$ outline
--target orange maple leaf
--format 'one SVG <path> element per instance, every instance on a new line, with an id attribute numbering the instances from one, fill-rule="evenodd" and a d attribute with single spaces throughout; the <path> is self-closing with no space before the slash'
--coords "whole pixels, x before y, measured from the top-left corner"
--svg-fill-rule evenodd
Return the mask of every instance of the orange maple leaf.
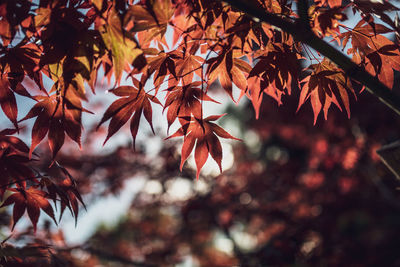
<path id="1" fill-rule="evenodd" d="M 348 92 L 351 92 L 355 97 L 355 93 L 349 78 L 345 74 L 342 70 L 337 67 L 333 63 L 326 59 L 324 59 L 321 63 L 312 65 L 309 67 L 314 71 L 301 82 L 305 82 L 302 87 L 297 111 L 304 103 L 308 99 L 310 99 L 314 115 L 314 125 L 320 112 L 323 108 L 325 118 L 326 120 L 328 110 L 333 102 L 341 111 L 343 105 L 346 110 L 348 117 L 350 117 L 350 106 Z M 342 104 L 339 104 L 338 99 L 341 99 Z"/>
<path id="2" fill-rule="evenodd" d="M 399 47 L 387 38 L 381 34 L 392 32 L 392 30 L 380 24 L 374 24 L 374 28 L 364 20 L 361 20 L 352 31 L 349 31 L 340 35 L 339 38 L 343 38 L 343 46 L 345 47 L 351 37 L 352 48 L 348 49 L 347 53 L 353 55 L 353 60 L 359 64 L 364 63 L 367 71 L 376 76 L 387 86 L 392 89 L 394 81 L 394 71 L 392 70 L 400 71 L 400 54 Z"/>

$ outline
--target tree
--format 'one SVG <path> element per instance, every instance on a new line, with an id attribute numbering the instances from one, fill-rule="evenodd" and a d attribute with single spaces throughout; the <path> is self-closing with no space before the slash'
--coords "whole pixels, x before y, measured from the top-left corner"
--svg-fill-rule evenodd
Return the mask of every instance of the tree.
<path id="1" fill-rule="evenodd" d="M 59 155 L 67 136 L 81 148 L 82 113 L 90 113 L 91 95 L 101 90 L 98 79 L 106 80 L 111 88 L 109 92 L 118 97 L 105 111 L 97 129 L 110 120 L 104 144 L 129 121 L 134 147 L 142 116 L 147 121 L 153 133 L 153 107 L 159 105 L 165 110 L 168 127 L 179 125 L 176 131 L 167 138 L 182 137 L 180 169 L 193 151 L 197 169 L 196 178 L 210 155 L 221 168 L 222 152 L 220 138 L 237 139 L 215 123 L 222 115 L 204 116 L 204 101 L 218 103 L 211 95 L 219 86 L 236 103 L 245 96 L 251 101 L 258 119 L 265 94 L 270 96 L 280 105 L 289 99 L 290 94 L 298 95 L 297 110 L 310 101 L 316 124 L 320 112 L 327 118 L 328 110 L 333 104 L 350 115 L 350 104 L 364 88 L 396 112 L 400 114 L 400 98 L 392 89 L 397 86 L 396 71 L 400 71 L 399 34 L 398 17 L 391 17 L 398 8 L 389 2 L 341 1 L 232 1 L 184 0 L 123 1 L 37 0 L 2 1 L 0 35 L 2 40 L 0 61 L 1 75 L 0 103 L 3 113 L 14 126 L 0 131 L 1 152 L 0 197 L 4 201 L 1 207 L 12 206 L 13 228 L 26 211 L 35 231 L 41 209 L 57 223 L 53 206 L 60 206 L 60 218 L 67 207 L 77 219 L 79 207 L 83 202 L 73 177 Z M 24 117 L 19 116 L 16 94 L 35 103 Z M 24 122 L 34 118 L 30 146 L 16 136 L 24 131 Z M 47 136 L 51 157 L 49 161 L 34 150 Z M 355 27 L 346 26 L 349 10 L 358 21 Z M 92 93 L 86 92 L 85 85 L 91 88 Z"/>

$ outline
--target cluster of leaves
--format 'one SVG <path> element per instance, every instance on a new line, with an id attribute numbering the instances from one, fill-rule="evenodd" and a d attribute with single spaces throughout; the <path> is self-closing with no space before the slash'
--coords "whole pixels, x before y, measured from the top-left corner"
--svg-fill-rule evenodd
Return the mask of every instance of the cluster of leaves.
<path id="1" fill-rule="evenodd" d="M 319 265 L 334 266 L 348 265 L 357 266 L 379 265 L 394 266 L 398 264 L 398 250 L 400 234 L 397 226 L 400 221 L 398 183 L 380 161 L 375 152 L 381 141 L 399 138 L 399 133 L 391 124 L 400 124 L 400 119 L 380 105 L 372 96 L 360 95 L 362 103 L 352 110 L 355 117 L 349 120 L 338 112 L 332 112 L 328 121 L 321 123 L 319 127 L 309 127 L 309 107 L 294 117 L 297 100 L 290 99 L 290 105 L 278 109 L 270 98 L 260 111 L 260 119 L 256 121 L 251 114 L 251 105 L 241 110 L 237 118 L 245 132 L 258 139 L 257 146 L 248 138 L 243 142 L 234 142 L 235 165 L 232 169 L 214 178 L 205 176 L 201 181 L 193 181 L 194 171 L 186 167 L 181 174 L 176 167 L 180 161 L 174 146 L 165 146 L 155 158 L 151 158 L 138 149 L 134 151 L 128 146 L 119 148 L 107 155 L 61 153 L 59 157 L 81 183 L 83 191 L 101 197 L 105 192 L 87 182 L 105 183 L 101 187 L 116 193 L 124 190 L 123 183 L 133 175 L 139 179 L 148 178 L 145 189 L 135 195 L 130 208 L 115 227 L 102 227 L 86 242 L 79 246 L 69 246 L 59 231 L 38 231 L 33 243 L 23 248 L 4 246 L 9 266 L 23 266 L 12 257 L 11 251 L 17 251 L 27 264 L 38 266 L 41 261 L 48 265 L 61 262 L 60 266 L 172 266 L 189 263 L 194 266 L 288 266 L 292 265 L 313 266 Z M 173 195 L 174 183 L 189 185 L 189 193 L 185 195 Z M 23 240 L 27 235 L 17 233 L 12 240 Z M 374 115 L 365 113 L 366 107 L 375 109 Z M 154 183 L 159 183 L 161 190 L 155 190 Z M 41 249 L 33 255 L 31 250 L 36 247 Z"/>
<path id="2" fill-rule="evenodd" d="M 55 206 L 58 200 L 60 203 L 60 220 L 67 206 L 77 220 L 78 212 L 78 201 L 83 204 L 82 199 L 78 191 L 74 180 L 67 170 L 56 162 L 57 168 L 60 173 L 56 176 L 50 176 L 42 174 L 33 167 L 31 162 L 35 160 L 30 158 L 29 148 L 23 141 L 16 137 L 9 135 L 15 133 L 15 130 L 6 129 L 0 132 L 0 145 L 1 149 L 0 166 L 1 173 L 0 178 L 0 198 L 3 199 L 4 195 L 9 195 L 0 207 L 1 208 L 13 204 L 13 229 L 26 210 L 35 230 L 41 210 L 50 216 L 57 225 L 53 208 L 48 200 L 53 200 Z"/>
<path id="3" fill-rule="evenodd" d="M 97 78 L 101 75 L 114 87 L 110 91 L 119 98 L 109 106 L 98 126 L 110 120 L 106 141 L 130 120 L 130 130 L 134 141 L 137 135 L 142 113 L 152 129 L 152 105 L 161 105 L 167 112 L 168 127 L 176 123 L 179 129 L 169 137 L 183 136 L 181 168 L 194 149 L 198 177 L 209 155 L 221 166 L 222 152 L 220 138 L 236 139 L 213 122 L 220 115 L 204 116 L 203 101 L 217 102 L 208 95 L 217 81 L 235 103 L 245 96 L 250 100 L 258 117 L 264 94 L 269 95 L 281 105 L 283 97 L 300 88 L 299 108 L 310 99 L 315 121 L 322 110 L 326 116 L 332 103 L 350 115 L 350 95 L 355 95 L 354 83 L 343 70 L 325 58 L 321 58 L 291 35 L 274 26 L 261 23 L 221 1 L 197 0 L 110 0 L 18 0 L 0 2 L 0 72 L 1 76 L 0 103 L 4 113 L 18 131 L 23 121 L 35 118 L 32 130 L 30 149 L 7 130 L 2 131 L 2 154 L 1 199 L 7 190 L 11 194 L 2 205 L 14 205 L 14 226 L 26 209 L 34 227 L 37 222 L 40 208 L 54 219 L 53 209 L 48 200 L 60 200 L 62 212 L 68 206 L 77 216 L 80 198 L 72 179 L 66 170 L 62 169 L 67 177 L 61 183 L 39 176 L 28 167 L 35 149 L 46 137 L 52 154 L 52 165 L 67 136 L 81 147 L 82 112 L 91 112 L 83 107 L 83 102 L 89 101 L 86 83 L 95 94 Z M 352 1 L 348 6 L 338 1 L 316 1 L 310 8 L 313 12 L 309 18 L 312 29 L 319 38 L 333 39 L 353 56 L 354 61 L 389 87 L 393 87 L 394 71 L 400 71 L 398 43 L 390 40 L 382 34 L 399 33 L 398 23 L 385 13 L 398 9 L 387 2 L 366 4 L 362 1 Z M 255 7 L 284 21 L 297 21 L 297 14 L 291 9 L 292 1 L 248 1 Z M 36 102 L 26 116 L 19 120 L 15 93 Z M 341 24 L 348 8 L 360 15 L 360 21 L 353 30 Z M 131 86 L 120 86 L 124 77 L 131 80 Z M 380 24 L 371 14 L 379 16 L 387 26 Z M 300 60 L 304 60 L 309 66 L 302 70 Z M 165 101 L 158 100 L 163 91 L 166 95 Z M 235 100 L 235 89 L 240 97 Z M 50 78 L 51 86 L 46 85 Z"/>

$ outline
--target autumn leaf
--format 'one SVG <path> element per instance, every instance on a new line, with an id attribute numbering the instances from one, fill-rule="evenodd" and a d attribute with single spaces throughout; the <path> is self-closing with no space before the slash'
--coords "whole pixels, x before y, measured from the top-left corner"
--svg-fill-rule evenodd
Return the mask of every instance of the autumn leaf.
<path id="1" fill-rule="evenodd" d="M 42 210 L 51 217 L 57 225 L 54 215 L 54 211 L 48 200 L 46 192 L 39 190 L 32 186 L 27 189 L 19 188 L 13 188 L 7 189 L 10 191 L 15 192 L 9 196 L 0 207 L 1 208 L 9 205 L 14 204 L 13 211 L 13 221 L 12 231 L 16 224 L 25 212 L 26 210 L 34 228 L 35 232 L 40 213 L 40 210 Z"/>
<path id="2" fill-rule="evenodd" d="M 298 77 L 299 71 L 299 59 L 301 58 L 297 51 L 296 51 L 287 44 L 283 43 L 284 44 L 270 44 L 267 49 L 259 53 L 258 61 L 255 65 L 251 70 L 249 74 L 249 78 L 257 75 L 262 77 L 266 82 L 272 85 L 275 89 L 281 91 L 284 95 L 284 93 L 291 94 L 292 88 L 292 81 L 296 81 Z"/>
<path id="3" fill-rule="evenodd" d="M 56 161 L 55 168 L 61 172 L 57 177 L 42 177 L 40 182 L 40 186 L 47 189 L 48 193 L 48 199 L 54 200 L 53 201 L 56 206 L 56 201 L 60 201 L 60 207 L 61 205 L 59 220 L 61 220 L 63 214 L 66 208 L 68 208 L 75 219 L 75 223 L 77 223 L 78 216 L 79 210 L 79 201 L 86 210 L 85 204 L 77 188 L 75 180 L 71 175 L 66 168 L 62 166 Z"/>
<path id="4" fill-rule="evenodd" d="M 254 77 L 249 77 L 247 81 L 247 86 L 246 90 L 242 90 L 239 99 L 241 99 L 245 94 L 251 102 L 255 111 L 255 116 L 257 120 L 259 117 L 260 109 L 263 98 L 263 94 L 266 93 L 268 94 L 275 99 L 279 103 L 281 103 L 281 95 L 275 93 L 280 92 L 273 89 L 269 89 L 270 85 L 261 78 L 262 77 L 256 76 L 252 76 Z"/>
<path id="5" fill-rule="evenodd" d="M 7 189 L 15 184 L 17 184 L 22 187 L 25 187 L 27 181 L 37 181 L 35 174 L 32 170 L 28 165 L 30 161 L 27 155 L 21 154 L 17 154 L 15 150 L 9 149 L 1 152 L 0 167 L 1 172 L 0 177 L 0 199 L 2 199 L 4 195 L 6 189 Z"/>
<path id="6" fill-rule="evenodd" d="M 340 44 L 340 38 L 338 38 L 340 31 L 339 26 L 342 25 L 338 22 L 348 20 L 347 15 L 343 13 L 344 7 L 338 6 L 327 9 L 328 8 L 322 8 L 315 5 L 310 7 L 308 12 L 310 17 L 310 19 L 313 23 L 313 30 L 320 36 L 330 36 L 335 39 Z"/>
<path id="7" fill-rule="evenodd" d="M 18 137 L 12 136 L 13 134 L 17 133 L 17 129 L 5 129 L 1 131 L 0 132 L 0 148 L 4 151 L 8 149 L 14 150 L 18 152 L 18 153 L 27 154 L 29 151 L 29 147 L 20 139 Z"/>
<path id="8" fill-rule="evenodd" d="M 33 171 L 29 166 L 30 160 L 28 156 L 29 151 L 29 147 L 20 139 L 14 136 L 11 136 L 11 134 L 15 134 L 17 130 L 13 129 L 5 129 L 0 132 L 0 200 L 3 199 L 4 194 L 7 189 L 11 187 L 15 184 L 17 184 L 21 187 L 25 187 L 27 181 L 33 182 L 37 181 L 36 177 Z"/>
<path id="9" fill-rule="evenodd" d="M 224 47 L 217 57 L 210 58 L 205 62 L 210 65 L 208 65 L 207 72 L 210 85 L 217 79 L 218 79 L 222 87 L 233 100 L 232 87 L 233 82 L 240 90 L 245 90 L 247 84 L 246 79 L 247 74 L 249 73 L 251 68 L 249 64 L 243 60 L 234 57 L 238 53 L 237 49 L 233 50 Z"/>
<path id="10" fill-rule="evenodd" d="M 0 104 L 2 109 L 4 113 L 14 125 L 17 129 L 18 127 L 17 118 L 18 114 L 18 110 L 16 100 L 14 94 L 9 87 L 9 82 L 1 78 L 0 83 L 0 88 L 1 86 L 0 95 Z"/>
<path id="11" fill-rule="evenodd" d="M 286 94 L 291 94 L 292 88 L 292 82 L 298 83 L 299 67 L 299 63 L 300 55 L 287 44 L 271 44 L 267 50 L 259 51 L 258 61 L 251 70 L 248 76 L 246 89 L 241 92 L 241 97 L 246 94 L 250 100 L 251 100 L 256 113 L 256 118 L 258 118 L 260 106 L 262 102 L 263 92 L 275 99 L 280 106 L 282 104 L 281 97 Z"/>
<path id="12" fill-rule="evenodd" d="M 173 86 L 178 84 L 181 79 L 184 86 L 192 82 L 195 74 L 200 77 L 202 76 L 202 64 L 205 60 L 201 57 L 194 54 L 198 48 L 198 46 L 193 46 L 189 49 L 185 49 L 181 51 L 176 51 L 176 55 L 182 54 L 174 59 L 176 68 L 176 76 L 180 79 L 173 79 L 169 82 L 168 86 Z"/>
<path id="13" fill-rule="evenodd" d="M 9 47 L 0 52 L 1 56 L 0 61 L 0 69 L 3 74 L 3 78 L 8 76 L 11 88 L 14 90 L 18 84 L 19 84 L 23 81 L 24 75 L 27 75 L 33 80 L 40 86 L 40 80 L 37 74 L 38 74 L 37 69 L 40 58 L 41 51 L 34 45 L 28 43 L 22 42 L 17 45 L 13 47 Z M 21 94 L 27 96 L 29 96 L 25 94 Z"/>
<path id="14" fill-rule="evenodd" d="M 147 58 L 148 64 L 147 69 L 148 67 L 148 75 L 154 74 L 155 95 L 157 93 L 159 88 L 165 79 L 168 75 L 172 75 L 171 79 L 172 78 L 178 79 L 176 72 L 175 60 L 180 57 L 174 53 L 166 53 L 162 51 L 155 50 L 156 56 L 150 57 Z M 145 52 L 146 54 L 146 49 Z"/>
<path id="15" fill-rule="evenodd" d="M 109 138 L 113 135 L 132 117 L 130 127 L 131 133 L 133 140 L 133 145 L 135 145 L 135 141 L 139 126 L 139 124 L 142 113 L 149 124 L 154 134 L 154 130 L 152 124 L 152 110 L 150 102 L 162 105 L 156 97 L 146 93 L 144 90 L 142 83 L 134 79 L 135 87 L 131 86 L 121 86 L 108 91 L 116 95 L 121 97 L 111 104 L 103 115 L 103 117 L 98 125 L 98 127 L 106 121 L 111 119 L 108 129 L 108 133 L 104 143 L 105 144 Z"/>
<path id="16" fill-rule="evenodd" d="M 330 8 L 334 8 L 339 7 L 342 5 L 342 0 L 324 0 L 320 1 L 320 4 L 323 5 L 329 5 Z"/>
<path id="17" fill-rule="evenodd" d="M 38 83 L 37 76 L 34 71 L 37 66 L 39 56 L 37 49 L 35 49 L 30 45 L 18 45 L 18 46 L 1 51 L 0 66 L 0 71 L 2 74 L 0 80 L 0 86 L 3 90 L 0 90 L 0 104 L 4 113 L 14 125 L 14 127 L 18 128 L 17 118 L 18 116 L 18 110 L 15 95 L 14 93 L 31 98 L 30 94 L 22 83 L 24 79 L 25 75 L 27 75 Z"/>
<path id="18" fill-rule="evenodd" d="M 351 40 L 352 48 L 348 53 L 354 55 L 358 52 L 362 59 L 368 54 L 376 50 L 376 46 L 379 45 L 380 41 L 386 38 L 380 34 L 384 34 L 393 31 L 383 25 L 379 24 L 375 24 L 374 27 L 370 25 L 364 20 L 360 20 L 356 26 L 350 31 L 345 32 L 340 35 L 340 38 L 343 39 L 343 48 L 347 45 L 348 41 Z"/>
<path id="19" fill-rule="evenodd" d="M 207 71 L 209 75 L 209 82 L 210 84 L 218 78 L 219 81 L 224 90 L 228 93 L 228 94 L 233 100 L 232 89 L 232 75 L 231 70 L 233 66 L 232 51 L 225 48 L 217 57 L 208 59 L 206 63 L 209 64 Z"/>
<path id="20" fill-rule="evenodd" d="M 110 52 L 112 57 L 113 66 L 115 69 L 115 77 L 117 82 L 119 83 L 123 72 L 129 64 L 132 64 L 138 56 L 139 56 L 143 53 L 141 49 L 139 49 L 136 43 L 132 37 L 124 30 L 121 20 L 117 12 L 114 8 L 111 8 L 108 14 L 107 21 L 99 30 L 105 44 L 107 48 Z"/>
<path id="21" fill-rule="evenodd" d="M 30 11 L 32 4 L 30 1 L 22 0 L 16 0 L 14 1 L 6 1 L 1 3 L 2 8 L 0 24 L 0 34 L 2 41 L 2 45 L 7 46 L 12 42 L 20 29 L 25 30 L 29 26 L 31 19 L 31 15 Z"/>
<path id="22" fill-rule="evenodd" d="M 374 24 L 373 19 L 371 15 L 373 15 L 392 27 L 398 30 L 398 26 L 394 20 L 393 15 L 388 12 L 398 11 L 400 9 L 394 5 L 390 3 L 391 2 L 386 0 L 380 1 L 372 1 L 354 0 L 352 3 L 354 10 L 359 10 L 365 20 L 369 20 L 370 25 L 373 26 Z"/>
<path id="23" fill-rule="evenodd" d="M 164 110 L 168 108 L 167 116 L 168 130 L 177 117 L 190 117 L 192 114 L 196 119 L 201 119 L 202 115 L 202 101 L 211 101 L 217 103 L 219 103 L 207 95 L 200 87 L 203 82 L 194 82 L 184 86 L 174 86 L 167 89 L 166 88 L 167 94 L 165 102 Z"/>
<path id="24" fill-rule="evenodd" d="M 333 63 L 326 59 L 324 59 L 321 63 L 312 65 L 309 67 L 314 71 L 302 81 L 306 83 L 304 83 L 301 90 L 298 107 L 298 111 L 308 98 L 310 100 L 314 115 L 314 125 L 316 122 L 319 114 L 322 109 L 326 120 L 328 111 L 328 110 L 332 103 L 336 105 L 341 110 L 343 105 L 347 113 L 348 117 L 350 117 L 350 106 L 349 93 L 353 94 L 355 98 L 355 93 L 350 80 L 341 69 L 337 68 Z M 339 103 L 339 99 L 341 100 L 341 104 Z"/>
<path id="25" fill-rule="evenodd" d="M 61 98 L 53 95 L 51 96 L 37 96 L 35 97 L 38 101 L 21 121 L 37 117 L 32 129 L 32 140 L 29 155 L 31 156 L 34 149 L 44 138 L 48 133 L 48 142 L 54 159 L 57 153 L 64 143 L 65 137 L 65 133 L 80 146 L 81 128 L 81 115 L 82 111 L 73 106 L 67 102 L 63 102 Z"/>
<path id="26" fill-rule="evenodd" d="M 228 33 L 235 33 L 235 35 L 232 35 L 232 46 L 240 47 L 240 50 L 244 52 L 245 51 L 257 50 L 257 46 L 262 46 L 268 43 L 268 40 L 273 37 L 271 30 L 271 26 L 267 24 L 260 24 L 255 22 L 250 18 L 246 16 L 239 16 L 235 22 L 232 27 L 228 27 L 226 31 Z M 281 7 L 277 1 L 271 1 L 271 6 L 273 10 L 276 7 Z M 280 11 L 276 13 L 281 13 Z"/>
<path id="27" fill-rule="evenodd" d="M 365 21 L 361 20 L 352 31 L 348 31 L 340 36 L 343 40 L 343 46 L 345 46 L 351 37 L 352 48 L 348 48 L 348 54 L 353 54 L 353 60 L 359 64 L 364 63 L 366 66 L 366 70 L 372 74 L 377 76 L 388 88 L 392 89 L 394 82 L 394 70 L 400 71 L 400 54 L 399 47 L 387 38 L 381 34 L 393 31 L 381 24 L 375 24 L 373 27 Z"/>
<path id="28" fill-rule="evenodd" d="M 221 173 L 222 169 L 221 163 L 222 161 L 222 147 L 218 137 L 229 139 L 241 140 L 231 135 L 218 125 L 212 122 L 220 118 L 226 114 L 218 115 L 210 116 L 204 119 L 197 119 L 193 117 L 173 134 L 166 139 L 183 136 L 184 140 L 181 152 L 181 160 L 180 169 L 182 170 L 184 163 L 192 152 L 193 148 L 195 149 L 195 159 L 197 170 L 196 176 L 198 180 L 201 169 L 207 160 L 209 153 L 219 166 Z"/>
<path id="29" fill-rule="evenodd" d="M 129 30 L 133 32 L 139 32 L 138 37 L 141 43 L 146 47 L 148 46 L 149 42 L 155 39 L 161 40 L 166 32 L 168 23 L 174 13 L 174 9 L 171 4 L 170 0 L 159 0 L 155 1 L 143 1 L 146 3 L 143 5 L 132 5 L 129 9 L 127 15 L 133 17 L 134 22 L 133 27 Z"/>

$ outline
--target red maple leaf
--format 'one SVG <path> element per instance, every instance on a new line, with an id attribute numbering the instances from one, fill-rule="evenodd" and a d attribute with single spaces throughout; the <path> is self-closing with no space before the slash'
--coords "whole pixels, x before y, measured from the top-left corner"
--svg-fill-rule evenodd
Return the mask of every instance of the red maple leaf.
<path id="1" fill-rule="evenodd" d="M 21 187 L 26 187 L 26 180 L 34 181 L 36 177 L 31 168 L 27 164 L 31 161 L 28 157 L 29 148 L 23 141 L 16 137 L 9 135 L 17 132 L 13 129 L 5 129 L 0 132 L 0 200 L 2 199 L 6 190 L 14 184 L 17 184 Z"/>
<path id="2" fill-rule="evenodd" d="M 211 101 L 216 103 L 220 103 L 209 97 L 199 86 L 203 83 L 198 81 L 199 82 L 194 82 L 184 86 L 176 86 L 166 89 L 167 93 L 165 102 L 164 109 L 168 108 L 167 117 L 168 129 L 177 117 L 189 117 L 192 115 L 199 120 L 202 116 L 202 106 L 201 101 Z"/>
<path id="3" fill-rule="evenodd" d="M 77 223 L 78 214 L 79 210 L 79 201 L 86 210 L 85 204 L 78 190 L 77 189 L 75 180 L 68 171 L 67 169 L 55 162 L 56 167 L 55 168 L 63 174 L 56 177 L 42 177 L 40 184 L 42 188 L 45 187 L 48 192 L 48 198 L 52 200 L 56 206 L 56 200 L 59 200 L 61 206 L 59 220 L 60 220 L 66 208 L 68 208 L 75 219 L 75 223 Z"/>
<path id="4" fill-rule="evenodd" d="M 13 79 L 9 80 L 6 76 L 0 79 L 0 105 L 4 113 L 14 125 L 18 129 L 17 118 L 18 114 L 18 110 L 15 96 L 14 92 L 24 96 L 30 97 L 30 94 L 26 90 L 24 86 L 20 83 L 15 83 Z"/>
<path id="5" fill-rule="evenodd" d="M 175 69 L 175 64 L 174 59 L 178 59 L 180 57 L 172 53 L 165 53 L 162 49 L 159 53 L 158 50 L 154 48 L 149 48 L 143 51 L 148 54 L 156 54 L 156 56 L 151 57 L 147 58 L 148 64 L 148 71 L 147 75 L 149 76 L 154 73 L 155 94 L 157 94 L 159 88 L 163 82 L 166 76 L 170 74 L 177 80 Z"/>
<path id="6" fill-rule="evenodd" d="M 21 121 L 36 117 L 37 117 L 32 129 L 32 141 L 30 151 L 30 157 L 34 149 L 44 138 L 48 132 L 48 141 L 54 159 L 57 153 L 64 143 L 65 137 L 65 133 L 80 146 L 81 128 L 81 113 L 83 109 L 81 110 L 66 101 L 64 102 L 61 97 L 55 95 L 50 96 L 35 96 L 34 98 L 38 101 Z"/>
<path id="7" fill-rule="evenodd" d="M 193 117 L 173 134 L 166 139 L 175 137 L 184 136 L 184 140 L 181 152 L 181 160 L 180 169 L 182 170 L 183 165 L 191 153 L 195 146 L 195 159 L 197 170 L 196 177 L 199 178 L 200 171 L 207 160 L 209 153 L 219 166 L 221 173 L 222 169 L 221 163 L 222 159 L 222 148 L 218 136 L 223 138 L 241 140 L 231 135 L 218 125 L 212 122 L 220 118 L 226 114 L 218 115 L 210 116 L 204 119 L 197 119 Z"/>
<path id="8" fill-rule="evenodd" d="M 237 49 L 232 50 L 224 47 L 219 55 L 216 57 L 208 59 L 206 63 L 209 64 L 207 71 L 209 80 L 209 84 L 213 83 L 217 78 L 223 88 L 233 100 L 232 89 L 232 85 L 233 83 L 237 86 L 242 90 L 245 90 L 246 86 L 246 77 L 247 73 L 249 73 L 251 68 L 249 64 L 241 59 L 235 58 L 236 54 L 239 54 L 239 50 Z"/>
<path id="9" fill-rule="evenodd" d="M 132 78 L 135 86 L 121 86 L 108 91 L 115 95 L 122 97 L 113 102 L 108 108 L 104 114 L 98 126 L 98 127 L 106 121 L 111 119 L 108 129 L 108 133 L 104 143 L 105 144 L 109 138 L 113 135 L 132 117 L 130 127 L 131 133 L 133 140 L 133 146 L 135 141 L 138 130 L 141 114 L 143 113 L 145 118 L 148 122 L 154 134 L 154 130 L 152 124 L 152 113 L 151 102 L 162 105 L 156 97 L 146 93 L 143 88 L 143 84 L 134 78 Z"/>
<path id="10" fill-rule="evenodd" d="M 7 190 L 15 192 L 8 197 L 0 207 L 1 208 L 9 205 L 14 204 L 13 213 L 13 221 L 12 231 L 18 221 L 22 216 L 26 210 L 36 232 L 36 227 L 40 213 L 40 208 L 51 217 L 57 225 L 54 215 L 54 211 L 47 198 L 47 193 L 43 191 L 35 189 L 38 188 L 33 186 L 27 189 L 19 188 L 12 188 Z"/>

